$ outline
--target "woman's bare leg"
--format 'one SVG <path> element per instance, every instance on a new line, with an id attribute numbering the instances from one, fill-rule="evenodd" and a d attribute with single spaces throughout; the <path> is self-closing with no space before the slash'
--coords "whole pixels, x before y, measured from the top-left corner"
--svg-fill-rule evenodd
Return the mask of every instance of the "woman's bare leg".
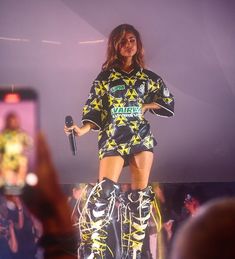
<path id="1" fill-rule="evenodd" d="M 120 156 L 110 156 L 108 157 L 104 157 L 104 158 L 100 160 L 99 169 L 99 181 L 100 181 L 105 177 L 113 181 L 113 182 L 117 182 L 121 173 L 124 163 L 124 159 Z"/>
<path id="2" fill-rule="evenodd" d="M 122 211 L 122 251 L 124 258 L 142 258 L 141 253 L 144 239 L 146 231 L 147 224 L 150 217 L 151 207 L 151 203 L 153 199 L 153 194 L 151 189 L 148 185 L 149 177 L 152 165 L 153 159 L 153 153 L 149 151 L 143 151 L 143 152 L 136 154 L 131 158 L 130 163 L 130 167 L 132 184 L 131 185 L 132 191 L 128 193 L 124 197 L 124 208 Z"/>
<path id="3" fill-rule="evenodd" d="M 139 189 L 141 190 L 147 187 L 150 173 L 153 161 L 153 153 L 150 151 L 144 151 L 139 153 L 138 153 L 133 156 L 130 161 L 131 181 L 131 186 L 132 190 L 136 190 Z"/>

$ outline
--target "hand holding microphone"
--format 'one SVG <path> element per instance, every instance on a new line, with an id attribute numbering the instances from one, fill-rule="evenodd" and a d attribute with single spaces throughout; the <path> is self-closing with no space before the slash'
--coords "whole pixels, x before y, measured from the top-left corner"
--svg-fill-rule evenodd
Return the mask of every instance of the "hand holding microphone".
<path id="1" fill-rule="evenodd" d="M 79 127 L 73 123 L 73 120 L 71 116 L 69 114 L 65 119 L 65 124 L 64 131 L 68 137 L 69 139 L 70 144 L 73 155 L 74 155 L 77 153 L 77 149 L 75 136 L 79 136 L 79 137 L 89 132 L 94 126 L 90 123 L 89 122 L 84 125 L 81 127 Z"/>
<path id="2" fill-rule="evenodd" d="M 77 152 L 77 148 L 76 141 L 75 137 L 76 131 L 75 129 L 76 125 L 74 125 L 73 120 L 71 116 L 66 116 L 65 121 L 65 129 L 64 127 L 65 132 L 69 139 L 70 146 L 73 154 L 74 156 Z"/>

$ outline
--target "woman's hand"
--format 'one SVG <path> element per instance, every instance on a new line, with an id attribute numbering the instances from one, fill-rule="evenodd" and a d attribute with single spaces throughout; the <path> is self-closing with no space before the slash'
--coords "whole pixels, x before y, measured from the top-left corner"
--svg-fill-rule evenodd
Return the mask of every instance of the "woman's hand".
<path id="1" fill-rule="evenodd" d="M 73 130 L 75 134 L 75 135 L 80 136 L 78 137 L 82 136 L 87 133 L 94 127 L 92 123 L 88 123 L 84 124 L 82 127 L 78 127 L 77 125 L 70 126 L 72 127 L 67 127 L 65 124 L 64 129 L 64 131 L 66 135 L 72 134 L 71 133 Z"/>
<path id="2" fill-rule="evenodd" d="M 156 103 L 149 103 L 147 104 L 143 104 L 142 107 L 142 114 L 143 114 L 149 109 L 160 109 L 161 107 Z"/>

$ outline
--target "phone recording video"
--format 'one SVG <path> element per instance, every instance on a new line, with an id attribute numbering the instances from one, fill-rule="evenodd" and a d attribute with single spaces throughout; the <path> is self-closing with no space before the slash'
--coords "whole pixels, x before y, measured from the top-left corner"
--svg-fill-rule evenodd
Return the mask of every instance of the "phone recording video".
<path id="1" fill-rule="evenodd" d="M 34 172 L 36 160 L 35 147 L 34 139 L 38 128 L 38 100 L 37 93 L 31 89 L 18 89 L 13 91 L 12 89 L 0 88 L 0 187 L 6 195 L 20 195 L 26 183 L 27 177 Z"/>

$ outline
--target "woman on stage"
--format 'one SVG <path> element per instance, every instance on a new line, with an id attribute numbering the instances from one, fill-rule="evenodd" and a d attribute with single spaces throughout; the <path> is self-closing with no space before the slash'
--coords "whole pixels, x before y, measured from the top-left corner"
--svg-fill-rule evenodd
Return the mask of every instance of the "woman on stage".
<path id="1" fill-rule="evenodd" d="M 99 166 L 99 181 L 90 192 L 80 220 L 81 238 L 80 255 L 85 258 L 104 258 L 107 253 L 114 254 L 107 246 L 107 229 L 111 221 L 116 199 L 119 194 L 119 188 L 117 182 L 121 173 L 123 166 L 129 165 L 131 176 L 131 191 L 122 196 L 121 202 L 122 208 L 122 258 L 140 258 L 143 241 L 148 220 L 150 216 L 151 205 L 154 195 L 148 183 L 150 173 L 154 155 L 153 151 L 156 141 L 150 129 L 150 123 L 143 117 L 147 110 L 154 114 L 168 117 L 174 115 L 174 101 L 173 96 L 158 75 L 145 68 L 144 61 L 143 48 L 139 32 L 130 24 L 122 24 L 115 28 L 111 33 L 108 41 L 107 58 L 100 73 L 94 81 L 87 101 L 83 110 L 82 126 L 65 127 L 65 133 L 69 134 L 73 129 L 78 138 L 92 130 L 98 130 Z"/>

